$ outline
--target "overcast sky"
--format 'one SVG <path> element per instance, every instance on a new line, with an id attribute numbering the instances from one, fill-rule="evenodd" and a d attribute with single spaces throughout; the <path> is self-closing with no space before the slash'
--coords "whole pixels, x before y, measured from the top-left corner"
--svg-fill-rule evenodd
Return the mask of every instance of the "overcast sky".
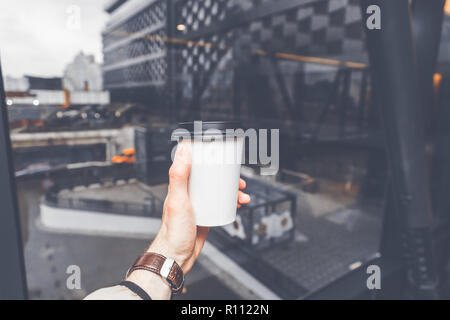
<path id="1" fill-rule="evenodd" d="M 95 55 L 97 61 L 102 61 L 102 51 L 101 32 L 108 18 L 108 14 L 103 11 L 104 0 L 0 0 L 0 52 L 3 74 L 14 76 L 30 75 L 43 76 L 61 76 L 66 64 L 73 60 L 74 56 L 81 51 Z"/>

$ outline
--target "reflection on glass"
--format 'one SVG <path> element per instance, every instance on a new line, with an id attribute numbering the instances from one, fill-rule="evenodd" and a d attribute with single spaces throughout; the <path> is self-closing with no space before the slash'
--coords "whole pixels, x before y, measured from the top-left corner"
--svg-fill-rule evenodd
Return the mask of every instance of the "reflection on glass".
<path id="1" fill-rule="evenodd" d="M 80 299 L 93 290 L 119 281 L 135 258 L 147 245 L 158 229 L 167 188 L 172 149 L 171 134 L 180 121 L 199 121 L 238 120 L 243 129 L 279 129 L 279 170 L 274 175 L 260 175 L 261 163 L 244 163 L 240 174 L 247 182 L 246 191 L 253 201 L 239 208 L 235 223 L 211 229 L 205 250 L 186 281 L 187 291 L 180 298 L 298 298 L 313 293 L 361 266 L 379 252 L 387 182 L 385 148 L 374 90 L 369 75 L 359 0 L 312 1 L 305 5 L 294 2 L 287 6 L 274 7 L 268 0 L 250 1 L 141 0 L 84 2 L 74 9 L 68 1 L 42 1 L 38 4 L 23 0 L 11 2 L 9 10 L 19 12 L 8 19 L 15 19 L 4 51 L 3 68 L 23 230 L 28 281 L 31 299 Z M 67 268 L 72 265 L 80 266 L 82 288 L 73 290 L 66 287 Z M 23 50 L 23 34 L 32 37 L 33 54 L 14 56 L 14 52 Z M 31 12 L 41 12 L 43 21 L 35 31 Z M 439 87 L 443 76 L 435 75 L 435 87 Z M 247 141 L 244 158 L 248 160 L 250 149 Z"/>

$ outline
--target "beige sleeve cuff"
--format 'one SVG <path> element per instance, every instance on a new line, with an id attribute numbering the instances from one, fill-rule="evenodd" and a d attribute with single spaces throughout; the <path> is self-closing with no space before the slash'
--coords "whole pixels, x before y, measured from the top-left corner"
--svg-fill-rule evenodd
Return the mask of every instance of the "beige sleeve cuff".
<path id="1" fill-rule="evenodd" d="M 143 300 L 139 296 L 124 286 L 116 285 L 117 286 L 108 287 L 99 289 L 93 292 L 84 298 L 84 300 Z"/>

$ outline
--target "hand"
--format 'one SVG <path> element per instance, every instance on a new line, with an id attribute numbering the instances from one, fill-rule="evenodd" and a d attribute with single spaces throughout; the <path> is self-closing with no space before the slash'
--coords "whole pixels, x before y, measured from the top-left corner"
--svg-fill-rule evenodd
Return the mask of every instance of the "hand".
<path id="1" fill-rule="evenodd" d="M 174 160 L 169 172 L 169 187 L 163 210 L 162 225 L 154 241 L 151 245 L 148 251 L 160 253 L 175 260 L 182 268 L 185 274 L 191 269 L 201 250 L 202 249 L 208 233 L 209 227 L 196 226 L 194 213 L 191 204 L 188 192 L 188 187 L 191 163 L 191 152 L 189 143 L 182 143 L 178 145 Z M 239 190 L 238 201 L 238 206 L 245 204 L 250 202 L 250 197 Z M 240 178 L 239 188 L 242 189 L 246 187 L 245 181 Z"/>
<path id="2" fill-rule="evenodd" d="M 210 227 L 196 226 L 195 218 L 189 197 L 188 190 L 188 185 L 191 163 L 190 145 L 186 143 L 180 143 L 177 148 L 173 163 L 169 171 L 169 184 L 168 193 L 164 203 L 162 221 L 161 226 L 156 237 L 146 252 L 153 252 L 161 254 L 176 261 L 181 267 L 185 275 L 191 269 L 200 253 L 206 239 Z M 237 207 L 250 202 L 250 196 L 239 190 Z M 132 275 L 137 275 L 141 274 L 140 278 L 151 272 L 137 270 L 132 273 L 129 278 L 136 278 Z M 243 189 L 247 186 L 244 180 L 240 179 L 238 189 Z"/>

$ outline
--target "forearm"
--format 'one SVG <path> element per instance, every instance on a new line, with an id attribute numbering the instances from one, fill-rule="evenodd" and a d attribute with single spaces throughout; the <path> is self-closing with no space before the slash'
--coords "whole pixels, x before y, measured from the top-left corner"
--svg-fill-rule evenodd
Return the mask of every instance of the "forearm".
<path id="1" fill-rule="evenodd" d="M 171 290 L 168 285 L 160 276 L 154 273 L 143 270 L 135 270 L 126 280 L 136 284 L 140 287 L 149 295 L 152 300 L 168 300 L 171 296 Z M 117 285 L 115 286 L 98 289 L 84 298 L 86 300 L 140 300 L 141 297 L 123 285 Z"/>
<path id="2" fill-rule="evenodd" d="M 150 271 L 137 269 L 128 274 L 125 280 L 134 283 L 144 291 L 153 300 L 170 300 L 172 291 L 168 281 L 158 274 Z M 86 299 L 122 299 L 126 300 L 131 299 L 140 299 L 138 295 L 132 292 L 132 288 L 129 289 L 122 285 L 117 285 L 117 286 L 100 289 L 90 294 Z M 185 261 L 179 259 L 174 253 L 169 250 L 166 241 L 155 239 L 147 250 L 148 253 L 156 253 L 165 257 L 174 258 L 177 263 L 181 264 Z"/>

